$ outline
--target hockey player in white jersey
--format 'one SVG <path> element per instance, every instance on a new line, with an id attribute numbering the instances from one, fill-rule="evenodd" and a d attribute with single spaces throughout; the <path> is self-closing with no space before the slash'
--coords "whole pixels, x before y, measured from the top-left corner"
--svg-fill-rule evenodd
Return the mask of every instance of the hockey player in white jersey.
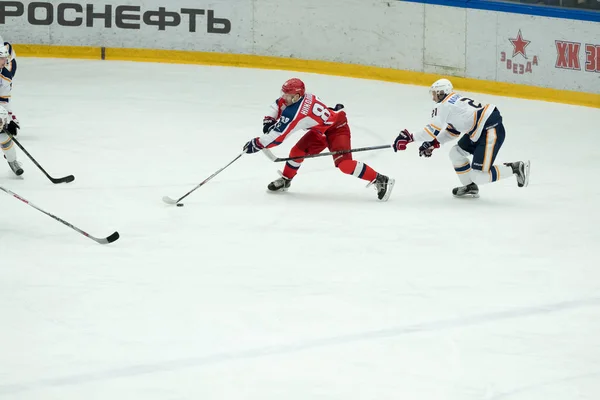
<path id="1" fill-rule="evenodd" d="M 11 137 L 6 132 L 6 128 L 9 124 L 10 119 L 8 111 L 4 107 L 0 106 L 0 146 L 4 154 L 4 158 L 7 160 L 10 167 L 13 172 L 18 176 L 22 175 L 24 171 L 21 166 L 21 163 L 17 161 L 17 156 L 16 151 L 13 145 L 13 141 Z"/>
<path id="2" fill-rule="evenodd" d="M 9 111 L 9 121 L 8 125 L 4 129 L 15 137 L 20 129 L 19 123 L 16 117 L 12 112 L 10 101 L 12 92 L 13 80 L 16 73 L 17 67 L 16 55 L 10 43 L 6 42 L 0 42 L 0 105 Z"/>
<path id="3" fill-rule="evenodd" d="M 424 141 L 419 148 L 419 156 L 430 157 L 435 149 L 463 134 L 457 144 L 452 147 L 449 153 L 454 169 L 463 185 L 452 190 L 453 195 L 457 197 L 469 196 L 478 197 L 478 185 L 497 181 L 515 175 L 519 187 L 528 186 L 530 162 L 520 161 L 494 165 L 494 161 L 505 139 L 505 131 L 499 110 L 492 104 L 482 104 L 454 92 L 451 82 L 446 79 L 440 79 L 431 86 L 430 91 L 432 98 L 437 104 L 432 112 L 431 122 L 414 135 L 405 129 L 398 135 L 393 145 L 394 151 L 405 150 L 407 145 L 415 140 Z M 472 162 L 467 158 L 473 156 Z"/>

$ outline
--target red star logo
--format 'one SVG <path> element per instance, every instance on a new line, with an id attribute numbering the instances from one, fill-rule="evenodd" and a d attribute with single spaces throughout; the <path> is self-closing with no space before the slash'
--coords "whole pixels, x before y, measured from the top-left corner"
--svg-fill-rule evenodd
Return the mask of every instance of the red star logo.
<path id="1" fill-rule="evenodd" d="M 514 58 L 517 54 L 521 53 L 526 60 L 527 58 L 525 48 L 529 45 L 530 41 L 522 39 L 521 29 L 518 32 L 517 38 L 513 39 L 509 39 L 509 40 L 514 47 L 512 57 Z"/>

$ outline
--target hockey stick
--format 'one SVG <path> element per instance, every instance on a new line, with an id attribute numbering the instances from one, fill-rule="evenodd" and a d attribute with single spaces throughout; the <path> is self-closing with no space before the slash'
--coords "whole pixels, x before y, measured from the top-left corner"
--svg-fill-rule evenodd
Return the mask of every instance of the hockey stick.
<path id="1" fill-rule="evenodd" d="M 44 174 L 51 182 L 55 184 L 62 183 L 67 183 L 71 182 L 75 179 L 73 175 L 69 175 L 61 178 L 54 178 L 49 175 L 44 169 L 31 155 L 20 143 L 15 137 L 8 133 L 7 134 L 28 157 Z"/>
<path id="2" fill-rule="evenodd" d="M 260 152 L 262 153 L 268 158 L 272 161 L 276 161 L 277 159 L 277 158 L 269 148 L 265 148 Z"/>
<path id="3" fill-rule="evenodd" d="M 162 199 L 165 203 L 170 204 L 179 204 L 182 200 L 193 192 L 197 189 L 202 186 L 213 178 L 232 164 L 240 158 L 246 152 L 242 152 L 226 165 L 215 172 L 187 193 L 176 200 L 173 199 L 168 196 L 164 196 Z"/>
<path id="4" fill-rule="evenodd" d="M 0 185 L 0 190 L 1 190 L 10 195 L 30 206 L 43 213 L 60 222 L 83 235 L 93 240 L 98 243 L 102 244 L 106 244 L 111 243 L 120 238 L 119 233 L 115 231 L 114 233 L 105 238 L 97 238 L 78 228 L 66 221 L 38 207 L 19 195 L 1 186 Z"/>
<path id="5" fill-rule="evenodd" d="M 360 148 L 356 148 L 352 149 L 335 151 L 316 154 L 311 154 L 303 156 L 282 158 L 276 158 L 272 161 L 276 162 L 280 162 L 294 160 L 327 156 L 343 154 L 356 152 L 376 150 L 379 149 L 383 149 L 392 147 L 392 145 L 379 145 L 377 146 L 366 147 Z"/>

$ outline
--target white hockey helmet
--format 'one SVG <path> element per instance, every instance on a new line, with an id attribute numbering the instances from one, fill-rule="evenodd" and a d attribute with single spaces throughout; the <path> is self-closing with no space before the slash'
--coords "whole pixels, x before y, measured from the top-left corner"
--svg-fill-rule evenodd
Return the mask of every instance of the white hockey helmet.
<path id="1" fill-rule="evenodd" d="M 9 52 L 8 47 L 2 44 L 0 44 L 0 58 L 4 58 L 8 59 L 10 57 L 10 53 Z"/>
<path id="2" fill-rule="evenodd" d="M 7 110 L 4 107 L 0 106 L 0 129 L 1 129 L 8 125 L 9 119 L 9 114 Z"/>
<path id="3" fill-rule="evenodd" d="M 449 94 L 453 91 L 453 86 L 451 82 L 447 79 L 439 79 L 432 84 L 429 91 L 431 95 L 440 100 L 436 100 L 438 102 Z"/>

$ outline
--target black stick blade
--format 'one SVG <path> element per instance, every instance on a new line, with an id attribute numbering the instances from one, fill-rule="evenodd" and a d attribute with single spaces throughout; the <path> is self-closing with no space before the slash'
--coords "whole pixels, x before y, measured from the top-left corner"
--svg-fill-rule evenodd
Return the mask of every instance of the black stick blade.
<path id="1" fill-rule="evenodd" d="M 50 179 L 53 183 L 57 184 L 62 183 L 69 183 L 75 180 L 75 178 L 73 175 L 69 175 L 61 178 L 54 178 L 50 177 Z"/>
<path id="2" fill-rule="evenodd" d="M 119 233 L 115 231 L 114 233 L 107 237 L 107 241 L 108 243 L 112 243 L 119 239 L 120 237 Z"/>
<path id="3" fill-rule="evenodd" d="M 120 237 L 119 233 L 115 231 L 114 233 L 105 238 L 96 238 L 92 236 L 85 233 L 83 235 L 87 236 L 95 241 L 100 244 L 107 244 L 112 243 L 119 239 Z"/>

